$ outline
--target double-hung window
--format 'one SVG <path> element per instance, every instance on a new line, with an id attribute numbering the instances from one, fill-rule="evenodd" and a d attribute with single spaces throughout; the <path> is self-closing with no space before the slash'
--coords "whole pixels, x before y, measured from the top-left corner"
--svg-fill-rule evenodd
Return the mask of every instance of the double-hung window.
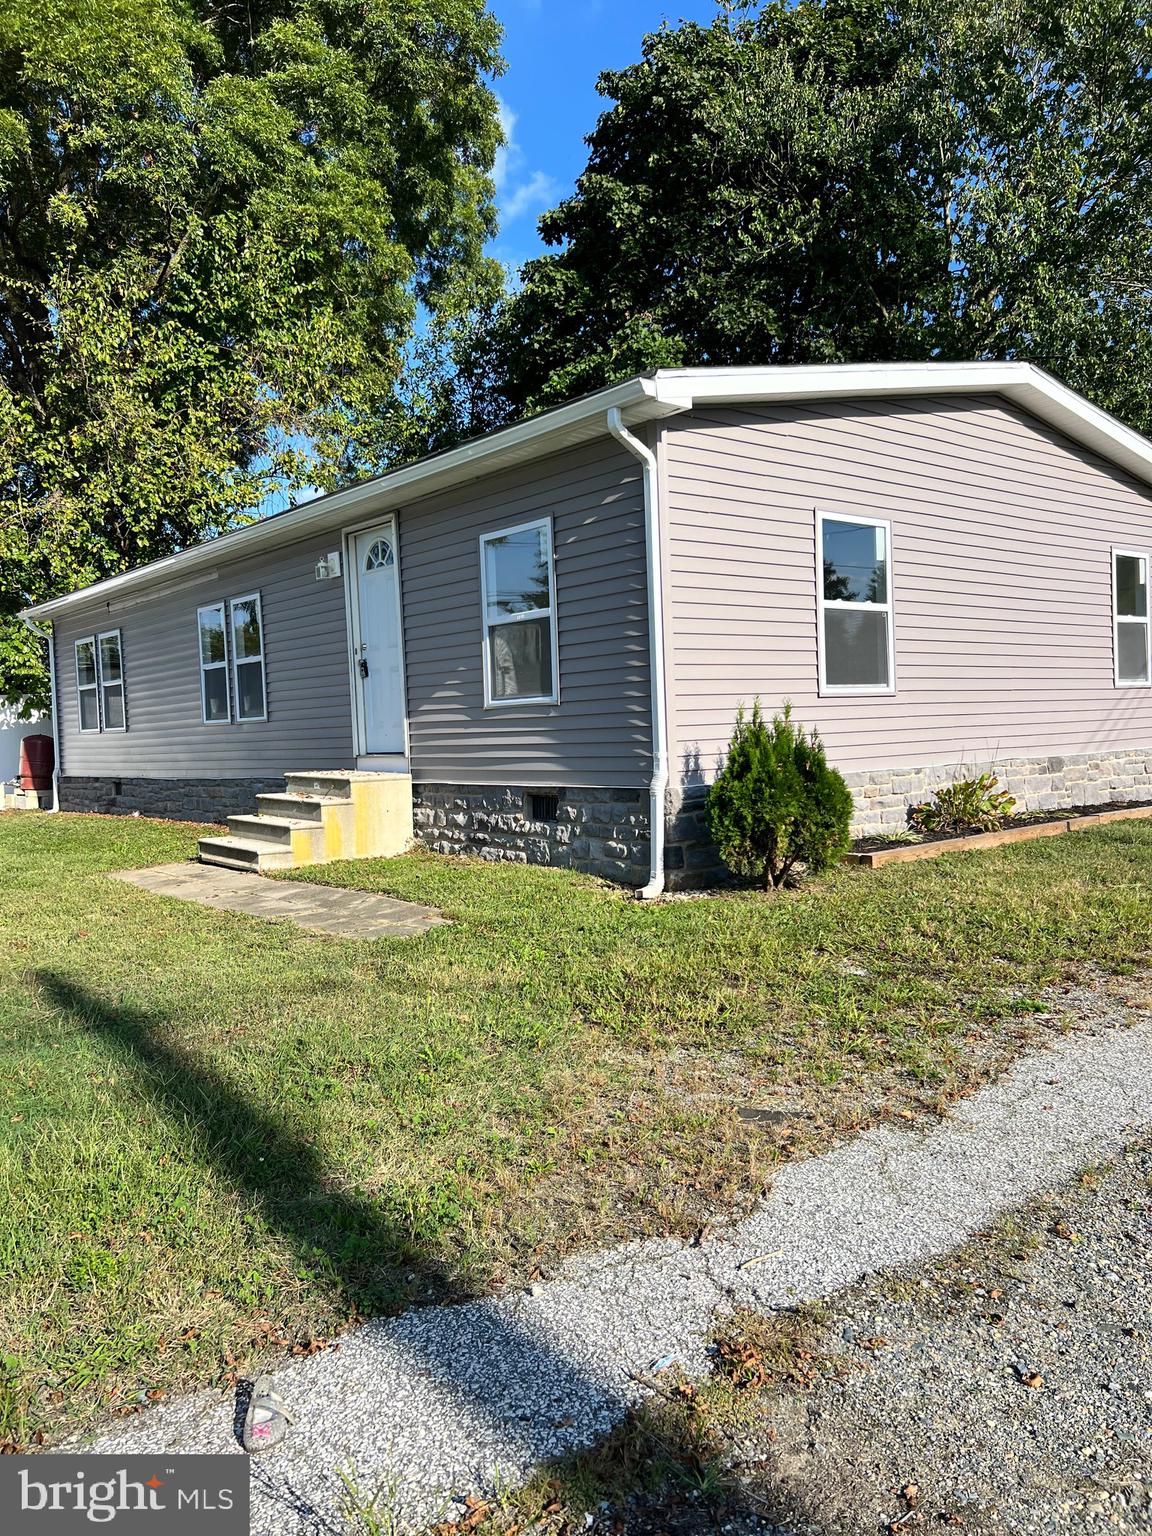
<path id="1" fill-rule="evenodd" d="M 1113 554 L 1113 606 L 1115 682 L 1117 686 L 1148 686 L 1150 679 L 1148 560 L 1145 554 L 1116 550 Z"/>
<path id="2" fill-rule="evenodd" d="M 819 683 L 821 693 L 886 693 L 894 690 L 891 584 L 891 536 L 888 522 L 857 517 L 817 514 L 817 545 L 820 560 L 818 621 L 819 643 Z"/>
<path id="3" fill-rule="evenodd" d="M 258 593 L 230 600 L 234 708 L 236 721 L 263 721 L 266 717 L 262 618 L 260 599 Z"/>
<path id="4" fill-rule="evenodd" d="M 100 684 L 100 696 L 102 728 L 106 731 L 123 731 L 126 727 L 125 699 L 121 636 L 119 629 L 99 634 L 97 638 L 98 651 L 97 661 Z"/>
<path id="5" fill-rule="evenodd" d="M 196 620 L 200 635 L 200 713 L 205 725 L 229 725 L 233 721 L 268 720 L 267 690 L 264 680 L 264 621 L 258 592 L 250 592 L 247 597 L 231 597 L 226 602 L 208 603 L 196 610 Z"/>
<path id="6" fill-rule="evenodd" d="M 480 537 L 482 599 L 484 623 L 484 693 L 486 706 L 532 703 L 557 704 L 559 691 L 555 620 L 555 583 L 551 519 L 544 519 Z"/>
<path id="7" fill-rule="evenodd" d="M 207 724 L 227 724 L 230 720 L 230 699 L 225 620 L 225 605 L 223 602 L 204 606 L 198 609 L 202 712 L 203 722 Z"/>
<path id="8" fill-rule="evenodd" d="M 75 659 L 78 708 L 78 724 L 80 732 L 98 732 L 100 728 L 99 685 L 98 681 L 95 637 L 86 637 L 75 642 Z"/>
<path id="9" fill-rule="evenodd" d="M 78 726 L 81 732 L 121 731 L 126 729 L 125 689 L 121 633 L 118 629 L 78 639 L 75 643 L 75 671 L 77 695 Z"/>

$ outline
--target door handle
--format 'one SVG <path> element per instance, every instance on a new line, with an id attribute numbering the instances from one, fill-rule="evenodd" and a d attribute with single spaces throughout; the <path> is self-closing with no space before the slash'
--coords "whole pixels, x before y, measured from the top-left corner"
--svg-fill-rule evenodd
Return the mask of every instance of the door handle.
<path id="1" fill-rule="evenodd" d="M 369 667 L 366 657 L 361 656 L 358 663 L 361 679 L 367 679 L 369 675 Z"/>

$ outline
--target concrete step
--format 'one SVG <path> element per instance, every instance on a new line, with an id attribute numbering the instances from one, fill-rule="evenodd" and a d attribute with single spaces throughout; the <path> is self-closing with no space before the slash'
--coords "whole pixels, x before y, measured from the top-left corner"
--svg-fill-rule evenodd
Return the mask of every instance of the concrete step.
<path id="1" fill-rule="evenodd" d="M 350 802 L 345 797 L 285 791 L 274 794 L 258 794 L 256 798 L 260 816 L 306 820 L 317 823 L 323 820 L 325 807 L 346 808 Z"/>
<path id="2" fill-rule="evenodd" d="M 200 862 L 256 873 L 271 869 L 291 868 L 296 862 L 291 848 L 261 839 L 229 836 L 200 838 L 198 848 Z"/>
<path id="3" fill-rule="evenodd" d="M 240 838 L 264 841 L 285 847 L 293 846 L 293 832 L 298 831 L 313 834 L 318 830 L 318 822 L 301 818 L 293 819 L 261 815 L 246 814 L 229 816 L 226 821 L 231 834 Z"/>
<path id="4" fill-rule="evenodd" d="M 201 861 L 249 871 L 289 868 L 347 858 L 395 856 L 412 842 L 412 786 L 409 774 L 336 769 L 288 773 L 285 791 L 257 796 L 258 813 L 228 817 L 229 836 L 204 838 L 200 844 Z"/>
<path id="5" fill-rule="evenodd" d="M 353 785 L 359 782 L 371 782 L 378 776 L 373 773 L 354 770 L 287 771 L 285 778 L 288 792 L 293 794 L 318 795 L 323 797 L 347 799 L 351 797 Z"/>

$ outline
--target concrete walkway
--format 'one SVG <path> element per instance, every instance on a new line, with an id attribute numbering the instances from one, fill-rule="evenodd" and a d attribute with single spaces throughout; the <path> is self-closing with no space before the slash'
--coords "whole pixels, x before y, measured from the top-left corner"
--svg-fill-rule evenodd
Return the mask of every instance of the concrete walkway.
<path id="1" fill-rule="evenodd" d="M 278 1368 L 273 1379 L 298 1418 L 284 1445 L 253 1464 L 254 1536 L 298 1536 L 347 1531 L 343 1468 L 364 1494 L 390 1487 L 387 1505 L 412 1524 L 461 1510 L 451 1497 L 523 1480 L 541 1461 L 577 1450 L 604 1434 L 647 1389 L 640 1377 L 671 1355 L 691 1371 L 704 1372 L 708 1332 L 718 1313 L 739 1303 L 767 1310 L 831 1294 L 869 1273 L 949 1250 L 1006 1211 L 1119 1150 L 1152 1120 L 1152 1019 L 1095 994 L 1063 999 L 1087 1026 L 1024 1058 L 1003 1078 L 958 1104 L 946 1119 L 928 1126 L 870 1131 L 817 1158 L 784 1167 L 757 1213 L 693 1247 L 678 1241 L 647 1241 L 568 1261 L 551 1280 L 520 1293 L 454 1307 L 430 1307 L 368 1324 L 326 1353 Z M 111 1454 L 235 1451 L 232 1402 L 206 1392 L 165 1404 L 109 1430 L 90 1449 Z"/>
<path id="2" fill-rule="evenodd" d="M 340 888 L 270 880 L 260 876 L 187 861 L 115 873 L 113 877 L 154 893 L 218 909 L 270 920 L 286 921 L 313 932 L 351 939 L 367 939 L 419 935 L 444 921 L 433 909 L 375 894 Z"/>

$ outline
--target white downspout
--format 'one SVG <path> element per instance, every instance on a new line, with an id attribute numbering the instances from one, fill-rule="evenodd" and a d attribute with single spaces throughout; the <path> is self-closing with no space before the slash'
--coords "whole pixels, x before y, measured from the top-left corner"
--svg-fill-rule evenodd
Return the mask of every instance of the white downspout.
<path id="1" fill-rule="evenodd" d="M 57 695 L 54 636 L 51 628 L 45 629 L 27 616 L 23 616 L 23 621 L 32 633 L 47 641 L 48 645 L 50 676 L 50 722 L 53 740 L 52 802 L 49 812 L 54 813 L 59 812 L 60 734 L 58 724 Z"/>
<path id="2" fill-rule="evenodd" d="M 650 784 L 650 875 L 648 883 L 636 893 L 640 899 L 651 899 L 663 893 L 665 886 L 665 794 L 668 782 L 668 726 L 664 642 L 662 522 L 656 457 L 648 447 L 625 427 L 620 408 L 612 408 L 607 413 L 607 430 L 642 463 L 645 523 L 652 735 L 652 774 Z"/>

